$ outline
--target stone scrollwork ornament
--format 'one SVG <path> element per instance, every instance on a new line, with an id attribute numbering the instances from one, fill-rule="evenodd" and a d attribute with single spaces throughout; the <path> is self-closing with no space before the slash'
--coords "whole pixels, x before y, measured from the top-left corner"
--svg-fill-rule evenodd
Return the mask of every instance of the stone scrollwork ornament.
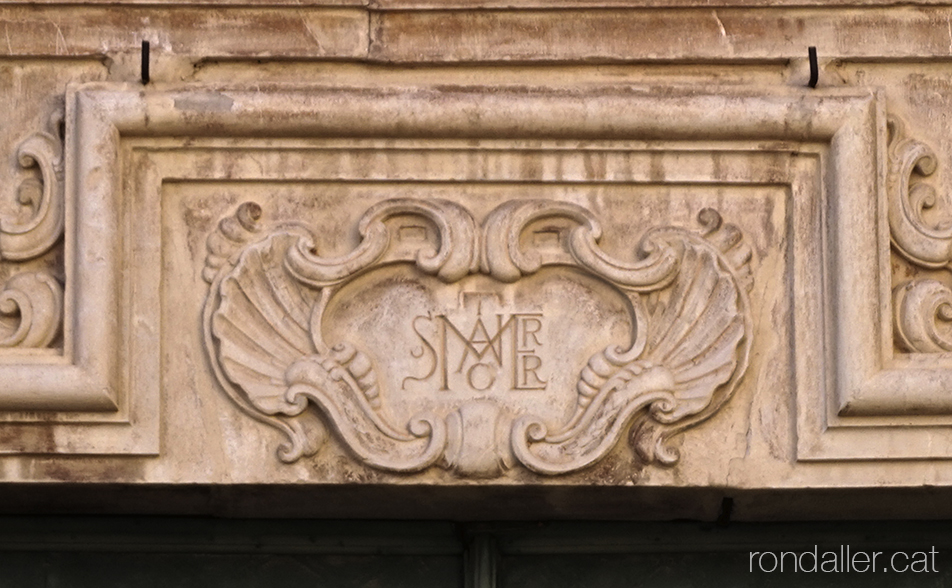
<path id="1" fill-rule="evenodd" d="M 947 267 L 952 257 L 952 205 L 947 196 L 937 193 L 932 186 L 921 182 L 913 182 L 913 177 L 924 178 L 932 175 L 937 167 L 935 153 L 928 145 L 904 136 L 902 123 L 897 119 L 890 119 L 888 126 L 889 131 L 887 188 L 888 194 L 888 216 L 892 242 L 897 252 L 916 265 L 935 269 Z M 923 216 L 924 212 L 931 209 L 947 217 L 935 223 L 928 223 Z"/>
<path id="2" fill-rule="evenodd" d="M 59 139 L 46 132 L 38 132 L 25 139 L 17 150 L 18 164 L 25 170 L 38 167 L 40 179 L 29 178 L 20 183 L 15 202 L 23 211 L 19 214 L 0 218 L 0 260 L 18 262 L 33 259 L 48 252 L 62 236 L 64 223 L 63 170 L 62 145 Z M 60 332 L 63 314 L 63 293 L 61 284 L 48 272 L 25 272 L 13 274 L 0 290 L 0 347 L 40 348 L 49 346 Z"/>
<path id="3" fill-rule="evenodd" d="M 905 136 L 901 122 L 893 117 L 889 121 L 888 170 L 887 181 L 888 217 L 893 248 L 903 257 L 915 265 L 928 269 L 950 269 L 952 262 L 952 205 L 947 194 L 938 193 L 933 187 L 921 181 L 935 173 L 937 166 L 936 154 L 928 145 Z M 912 352 L 931 353 L 952 351 L 952 289 L 938 280 L 925 278 L 903 281 L 893 289 L 893 321 L 895 341 L 902 349 Z M 936 218 L 931 222 L 927 222 L 924 215 L 929 210 Z"/>
<path id="4" fill-rule="evenodd" d="M 580 205 L 550 200 L 510 201 L 492 210 L 480 224 L 464 206 L 444 200 L 390 199 L 370 207 L 358 222 L 360 242 L 351 252 L 339 257 L 321 256 L 313 230 L 297 221 L 264 226 L 259 205 L 245 202 L 208 236 L 204 277 L 211 285 L 203 312 L 205 343 L 216 377 L 227 395 L 248 414 L 283 431 L 288 438 L 278 455 L 286 463 L 317 452 L 329 428 L 352 455 L 370 467 L 396 472 L 416 472 L 435 465 L 469 477 L 493 477 L 518 464 L 540 474 L 556 475 L 581 470 L 604 458 L 626 434 L 643 462 L 675 463 L 679 454 L 667 444 L 671 436 L 712 416 L 731 396 L 747 367 L 753 329 L 748 296 L 751 252 L 739 230 L 710 208 L 700 212 L 701 232 L 671 227 L 649 229 L 640 240 L 634 261 L 617 260 L 598 245 L 603 231 L 595 214 Z M 410 418 L 395 419 L 391 401 L 402 380 L 385 376 L 390 357 L 373 356 L 346 340 L 328 340 L 331 309 L 362 280 L 402 268 L 439 290 L 477 279 L 483 288 L 517 288 L 522 281 L 566 273 L 575 284 L 586 280 L 620 300 L 631 329 L 624 344 L 610 343 L 587 359 L 560 360 L 559 365 L 573 365 L 568 375 L 575 388 L 523 387 L 530 393 L 558 395 L 574 406 L 562 421 L 537 414 L 531 404 L 515 411 L 492 395 L 483 382 L 470 383 L 482 393 L 460 396 L 445 383 L 427 388 L 423 376 L 402 378 L 418 386 Z M 543 315 L 510 314 L 510 321 L 523 317 L 522 341 L 531 341 Z M 544 247 L 526 235 L 541 224 L 560 236 Z M 475 355 L 488 357 L 499 350 L 473 335 L 468 347 Z M 428 237 L 414 241 L 400 238 L 409 221 L 415 227 L 428 227 Z M 404 285 L 407 279 L 389 278 L 376 283 Z M 435 323 L 434 316 L 420 316 L 420 321 Z"/>
<path id="5" fill-rule="evenodd" d="M 44 348 L 48 346 L 55 338 L 59 331 L 62 318 L 63 299 L 62 288 L 54 277 L 44 272 L 25 272 L 11 276 L 0 291 L 0 347 Z"/>
<path id="6" fill-rule="evenodd" d="M 905 350 L 927 353 L 952 351 L 952 289 L 936 280 L 930 279 L 917 279 L 908 281 L 895 288 L 893 296 L 894 302 L 894 322 L 896 339 Z"/>
<path id="7" fill-rule="evenodd" d="M 49 133 L 38 132 L 25 139 L 20 145 L 17 152 L 19 165 L 25 169 L 35 166 L 39 168 L 41 179 L 40 186 L 22 185 L 17 197 L 17 204 L 29 211 L 27 220 L 0 219 L 0 255 L 5 260 L 24 260 L 36 257 L 48 251 L 62 234 L 64 221 L 64 201 L 62 193 L 63 166 L 61 142 Z"/>

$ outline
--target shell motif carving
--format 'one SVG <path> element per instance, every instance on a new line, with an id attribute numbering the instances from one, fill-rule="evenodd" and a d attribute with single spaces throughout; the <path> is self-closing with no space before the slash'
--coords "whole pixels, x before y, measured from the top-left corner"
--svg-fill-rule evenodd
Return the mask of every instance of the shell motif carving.
<path id="1" fill-rule="evenodd" d="M 723 223 L 718 212 L 706 208 L 699 216 L 701 232 L 667 226 L 646 231 L 631 262 L 618 260 L 599 247 L 602 230 L 598 219 L 585 207 L 546 199 L 508 202 L 491 211 L 480 225 L 468 210 L 452 201 L 391 199 L 369 208 L 357 225 L 361 241 L 351 253 L 335 258 L 321 256 L 315 236 L 305 225 L 284 222 L 262 229 L 258 205 L 244 204 L 209 236 L 205 277 L 212 283 L 204 310 L 206 347 L 219 382 L 230 398 L 248 414 L 283 431 L 287 438 L 278 455 L 289 462 L 317 452 L 329 429 L 356 459 L 371 467 L 394 472 L 416 472 L 436 465 L 469 477 L 494 477 L 517 465 L 551 476 L 581 470 L 604 458 L 626 435 L 642 461 L 673 465 L 679 456 L 668 444 L 672 436 L 712 416 L 730 398 L 747 367 L 752 331 L 749 297 L 751 252 L 737 227 Z M 566 381 L 575 381 L 574 388 L 523 387 L 572 400 L 568 418 L 560 420 L 534 412 L 531 403 L 516 411 L 470 380 L 480 395 L 446 396 L 447 382 L 420 390 L 450 399 L 440 404 L 423 397 L 408 418 L 396 418 L 390 400 L 397 387 L 426 377 L 384 378 L 389 357 L 374 357 L 345 340 L 327 340 L 326 323 L 343 291 L 358 278 L 396 267 L 408 268 L 440 289 L 478 278 L 482 284 L 517 287 L 521 280 L 568 272 L 573 284 L 588 280 L 624 302 L 631 330 L 625 342 L 605 345 L 592 356 L 580 358 Z M 542 315 L 511 315 L 490 342 L 471 336 L 465 353 L 486 358 L 504 348 L 497 336 L 517 317 L 527 317 L 521 336 L 525 342 L 537 337 Z M 400 219 L 431 228 L 433 234 L 408 246 L 400 237 Z M 542 222 L 560 237 L 544 247 L 525 236 Z M 436 325 L 434 316 L 420 316 L 409 322 L 416 331 L 418 319 Z"/>

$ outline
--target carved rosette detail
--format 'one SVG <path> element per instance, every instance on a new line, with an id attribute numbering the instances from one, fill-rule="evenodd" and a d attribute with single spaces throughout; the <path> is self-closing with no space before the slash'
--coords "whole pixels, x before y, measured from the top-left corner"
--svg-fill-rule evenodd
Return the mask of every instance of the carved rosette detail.
<path id="1" fill-rule="evenodd" d="M 890 119 L 888 123 L 889 136 L 887 185 L 888 215 L 892 245 L 896 252 L 913 264 L 926 269 L 952 269 L 952 204 L 948 195 L 939 193 L 930 185 L 923 182 L 937 170 L 937 160 L 934 152 L 928 145 L 905 136 L 902 124 L 898 119 Z M 952 351 L 952 289 L 938 280 L 918 278 L 901 282 L 893 289 L 893 321 L 894 339 L 899 347 L 910 352 L 932 353 Z M 928 210 L 937 220 L 928 223 L 923 215 Z"/>
<path id="2" fill-rule="evenodd" d="M 325 436 L 324 423 L 358 460 L 377 469 L 410 473 L 436 465 L 467 476 L 498 476 L 514 461 L 540 474 L 562 474 L 586 468 L 606 456 L 626 433 L 644 462 L 675 463 L 679 454 L 667 445 L 673 435 L 713 415 L 729 399 L 748 366 L 752 329 L 749 298 L 751 252 L 737 227 L 723 223 L 717 212 L 707 208 L 698 216 L 704 229 L 699 233 L 672 227 L 649 229 L 640 242 L 633 263 L 616 260 L 598 246 L 603 229 L 588 209 L 569 203 L 545 200 L 509 201 L 490 212 L 480 226 L 468 210 L 450 201 L 391 199 L 371 207 L 357 224 L 361 242 L 350 254 L 335 258 L 320 256 L 313 233 L 304 225 L 286 222 L 262 231 L 258 205 L 244 204 L 209 236 L 205 275 L 212 285 L 204 310 L 206 347 L 221 387 L 247 413 L 282 430 L 288 438 L 278 457 L 289 462 L 316 452 Z M 528 413 L 507 418 L 490 397 L 465 400 L 446 415 L 423 410 L 404 423 L 391 422 L 372 358 L 345 341 L 326 342 L 321 327 L 328 304 L 341 288 L 359 276 L 391 264 L 410 264 L 448 284 L 479 273 L 503 283 L 515 282 L 546 267 L 582 272 L 609 286 L 630 302 L 632 333 L 626 345 L 608 345 L 579 368 L 573 413 L 565 423 L 554 423 Z M 565 230 L 556 252 L 543 252 L 521 236 L 537 221 L 554 221 Z M 437 237 L 410 247 L 398 244 L 394 218 L 417 218 L 436 229 Z M 501 442 L 495 433 L 501 422 L 510 434 Z"/>
<path id="3" fill-rule="evenodd" d="M 15 202 L 25 211 L 14 218 L 0 218 L 0 260 L 20 262 L 35 258 L 48 252 L 62 236 L 64 224 L 63 165 L 61 141 L 49 133 L 38 132 L 25 139 L 17 149 L 17 162 L 25 170 L 35 167 L 39 170 L 39 180 L 30 178 L 20 183 Z M 47 272 L 26 272 L 14 274 L 0 289 L 0 347 L 40 348 L 49 346 L 61 329 L 63 314 L 63 289 L 59 282 Z"/>

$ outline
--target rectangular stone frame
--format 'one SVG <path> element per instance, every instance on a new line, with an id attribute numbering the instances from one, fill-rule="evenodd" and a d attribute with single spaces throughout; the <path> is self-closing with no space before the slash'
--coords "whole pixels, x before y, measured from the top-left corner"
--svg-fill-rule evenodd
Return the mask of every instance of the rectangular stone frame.
<path id="1" fill-rule="evenodd" d="M 0 448 L 4 453 L 53 453 L 156 454 L 159 448 L 160 381 L 160 316 L 148 308 L 157 308 L 160 269 L 141 264 L 124 274 L 127 256 L 149 255 L 150 244 L 131 239 L 132 221 L 144 226 L 159 222 L 160 205 L 141 198 L 148 191 L 154 194 L 165 177 L 149 177 L 140 188 L 122 166 L 123 137 L 144 141 L 173 136 L 283 138 L 301 137 L 620 140 L 680 142 L 757 142 L 759 152 L 790 151 L 790 142 L 822 145 L 817 175 L 811 184 L 791 177 L 792 283 L 798 460 L 952 458 L 952 451 L 933 444 L 935 428 L 947 425 L 943 415 L 952 411 L 952 370 L 909 370 L 891 360 L 889 237 L 885 214 L 885 103 L 874 89 L 789 89 L 603 87 L 580 90 L 532 88 L 358 88 L 266 86 L 249 89 L 190 87 L 145 90 L 133 85 L 89 84 L 71 88 L 67 94 L 66 197 L 66 279 L 65 350 L 62 358 L 0 366 L 0 410 L 53 412 L 41 418 L 6 419 L 25 432 L 55 424 L 55 443 L 38 434 L 25 434 L 19 446 Z M 936 416 L 913 419 L 904 415 L 925 401 Z M 130 211 L 144 201 L 147 209 Z"/>

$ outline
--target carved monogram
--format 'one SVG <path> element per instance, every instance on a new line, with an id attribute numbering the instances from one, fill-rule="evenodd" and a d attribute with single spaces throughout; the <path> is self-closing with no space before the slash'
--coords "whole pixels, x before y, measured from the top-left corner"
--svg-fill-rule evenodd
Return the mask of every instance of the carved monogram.
<path id="1" fill-rule="evenodd" d="M 420 356 L 429 355 L 430 368 L 423 377 L 408 376 L 404 380 L 404 387 L 409 380 L 427 382 L 436 380 L 440 390 L 447 391 L 462 387 L 472 391 L 483 391 L 495 385 L 500 370 L 505 370 L 508 388 L 514 390 L 545 390 L 546 382 L 539 373 L 544 364 L 537 352 L 543 344 L 541 340 L 544 316 L 541 312 L 483 315 L 481 303 L 471 321 L 471 328 L 457 326 L 454 318 L 446 314 L 416 316 L 412 321 L 413 329 L 422 344 Z M 430 335 L 417 329 L 418 323 L 433 326 L 436 334 Z M 493 293 L 463 292 L 474 296 L 493 296 Z"/>
<path id="2" fill-rule="evenodd" d="M 598 246 L 603 231 L 596 216 L 580 205 L 550 200 L 509 201 L 492 210 L 480 225 L 467 209 L 450 201 L 394 199 L 375 204 L 359 220 L 360 245 L 344 257 L 322 257 L 311 229 L 295 221 L 263 227 L 261 207 L 245 202 L 208 237 L 204 278 L 212 285 L 204 309 L 205 342 L 217 379 L 230 398 L 248 414 L 283 431 L 288 437 L 278 456 L 287 463 L 318 451 L 327 424 L 355 457 L 371 467 L 398 472 L 415 472 L 436 465 L 466 476 L 491 478 L 519 464 L 542 475 L 579 471 L 603 458 L 627 434 L 642 460 L 672 465 L 680 456 L 667 442 L 673 435 L 711 416 L 729 399 L 747 367 L 752 331 L 748 296 L 751 252 L 739 231 L 710 208 L 700 212 L 701 233 L 670 227 L 649 229 L 639 241 L 634 262 L 619 261 Z M 572 312 L 559 314 L 545 303 L 546 296 L 560 296 L 604 319 L 602 324 L 574 326 Z M 338 328 L 360 296 L 367 298 L 357 318 L 373 326 Z M 594 351 L 575 357 L 591 338 Z M 625 333 L 620 341 L 607 333 Z"/>

